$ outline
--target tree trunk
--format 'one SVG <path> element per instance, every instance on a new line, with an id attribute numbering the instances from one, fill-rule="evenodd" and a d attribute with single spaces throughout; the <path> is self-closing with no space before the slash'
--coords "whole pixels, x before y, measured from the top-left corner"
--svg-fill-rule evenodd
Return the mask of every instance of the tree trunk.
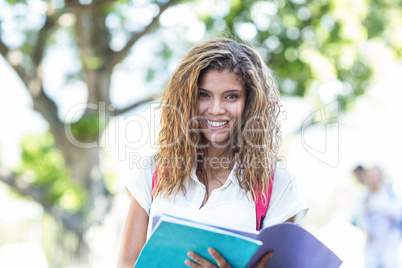
<path id="1" fill-rule="evenodd" d="M 176 4 L 178 0 L 156 2 L 152 5 L 158 4 L 159 11 L 141 31 L 131 32 L 127 44 L 119 51 L 111 51 L 110 44 L 111 34 L 106 24 L 107 12 L 117 3 L 113 1 L 93 1 L 89 4 L 82 4 L 78 1 L 64 1 L 65 6 L 61 9 L 54 9 L 51 1 L 46 1 L 48 6 L 45 24 L 37 33 L 36 43 L 31 40 L 25 44 L 31 48 L 32 53 L 27 54 L 28 61 L 16 62 L 10 61 L 10 55 L 12 51 L 3 41 L 0 35 L 0 54 L 5 58 L 21 79 L 33 101 L 33 108 L 40 113 L 49 124 L 50 130 L 54 137 L 56 146 L 62 153 L 71 178 L 86 191 L 86 202 L 83 208 L 77 213 L 72 214 L 62 210 L 55 204 L 48 202 L 44 197 L 47 189 L 38 188 L 26 183 L 21 184 L 22 179 L 16 174 L 8 170 L 5 174 L 0 165 L 0 180 L 6 183 L 16 191 L 23 195 L 29 196 L 42 205 L 46 211 L 56 219 L 62 228 L 73 233 L 76 241 L 76 245 L 74 262 L 78 264 L 87 264 L 90 259 L 88 242 L 84 236 L 93 224 L 100 224 L 111 207 L 112 197 L 106 188 L 100 166 L 99 154 L 100 150 L 99 142 L 100 136 L 106 127 L 110 115 L 116 116 L 132 109 L 143 103 L 151 101 L 158 96 L 152 96 L 121 109 L 110 108 L 110 85 L 113 68 L 126 57 L 133 46 L 139 39 L 150 32 L 158 24 L 161 14 L 171 6 Z M 65 14 L 74 15 L 74 34 L 82 66 L 80 71 L 87 88 L 88 96 L 87 103 L 88 107 L 79 121 L 72 124 L 65 124 L 58 116 L 58 106 L 46 93 L 43 87 L 43 80 L 42 67 L 45 50 L 54 31 L 61 26 L 59 19 Z M 92 120 L 98 120 L 99 124 L 97 131 L 91 131 L 90 137 L 74 137 L 68 131 L 79 123 L 85 126 L 86 122 L 96 122 Z M 66 234 L 60 230 L 61 248 Z M 74 140 L 82 143 L 74 144 Z M 65 251 L 62 247 L 60 252 Z M 81 146 L 83 144 L 92 146 Z"/>

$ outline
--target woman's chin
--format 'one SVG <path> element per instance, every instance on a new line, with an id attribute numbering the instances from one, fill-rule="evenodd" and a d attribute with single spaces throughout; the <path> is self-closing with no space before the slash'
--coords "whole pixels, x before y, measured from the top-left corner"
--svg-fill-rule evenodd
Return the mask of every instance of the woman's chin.
<path id="1" fill-rule="evenodd" d="M 208 142 L 209 146 L 221 148 L 225 148 L 229 146 L 230 144 L 230 142 L 228 138 L 224 139 L 226 138 L 219 139 L 219 138 L 217 139 L 208 139 Z"/>

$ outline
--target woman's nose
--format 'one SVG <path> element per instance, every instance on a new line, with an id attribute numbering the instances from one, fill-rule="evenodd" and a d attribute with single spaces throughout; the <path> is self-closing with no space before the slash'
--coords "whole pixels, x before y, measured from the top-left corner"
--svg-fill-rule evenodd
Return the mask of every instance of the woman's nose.
<path id="1" fill-rule="evenodd" d="M 210 104 L 208 108 L 208 112 L 211 114 L 221 114 L 225 113 L 225 110 L 224 105 L 221 100 L 217 99 L 214 99 L 214 100 L 210 102 Z"/>

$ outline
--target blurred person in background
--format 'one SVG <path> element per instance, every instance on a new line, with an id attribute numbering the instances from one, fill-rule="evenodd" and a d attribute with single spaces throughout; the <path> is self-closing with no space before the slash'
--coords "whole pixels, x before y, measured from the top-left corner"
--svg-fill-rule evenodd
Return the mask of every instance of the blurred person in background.
<path id="1" fill-rule="evenodd" d="M 364 184 L 364 173 L 365 171 L 362 165 L 358 165 L 353 171 L 354 176 L 356 177 L 359 182 Z"/>
<path id="2" fill-rule="evenodd" d="M 353 172 L 359 182 L 366 186 L 368 191 L 363 198 L 359 206 L 355 224 L 367 233 L 367 239 L 365 249 L 365 268 L 399 268 L 397 250 L 400 242 L 401 230 L 401 214 L 402 210 L 399 201 L 392 188 L 391 184 L 386 183 L 383 179 L 382 170 L 377 166 L 373 167 L 369 169 L 365 169 L 360 165 L 355 168 Z"/>

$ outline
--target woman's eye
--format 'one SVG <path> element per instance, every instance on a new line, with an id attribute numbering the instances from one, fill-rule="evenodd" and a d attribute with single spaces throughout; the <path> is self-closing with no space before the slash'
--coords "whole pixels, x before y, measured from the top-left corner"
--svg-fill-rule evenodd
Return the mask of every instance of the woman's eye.
<path id="1" fill-rule="evenodd" d="M 232 100 L 235 99 L 236 99 L 240 96 L 233 94 L 229 95 L 228 94 L 227 98 Z"/>
<path id="2" fill-rule="evenodd" d="M 199 97 L 204 98 L 210 97 L 209 96 L 207 93 L 203 92 L 199 92 Z"/>

